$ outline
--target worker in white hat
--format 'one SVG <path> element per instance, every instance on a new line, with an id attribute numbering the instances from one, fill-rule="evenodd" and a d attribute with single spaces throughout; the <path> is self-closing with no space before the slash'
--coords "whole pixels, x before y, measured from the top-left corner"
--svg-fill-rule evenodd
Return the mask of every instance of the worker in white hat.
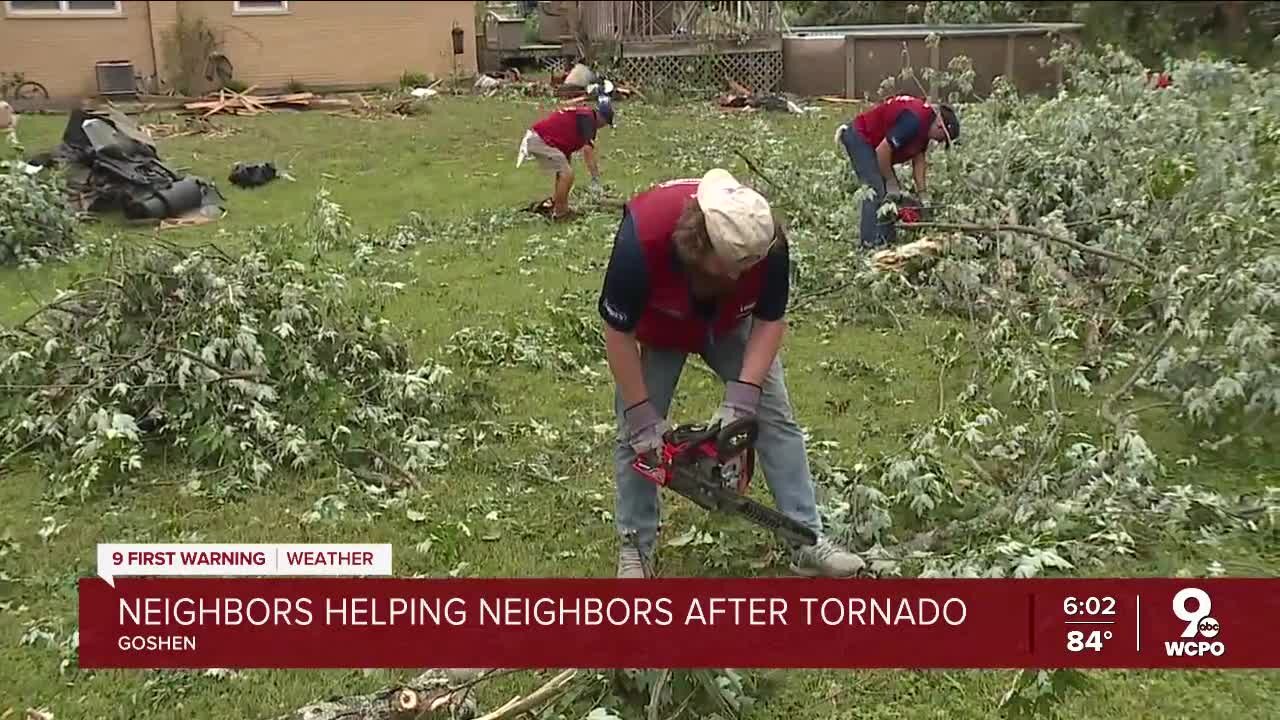
<path id="1" fill-rule="evenodd" d="M 671 180 L 639 194 L 626 205 L 605 276 L 598 309 L 605 322 L 606 355 L 616 384 L 615 404 L 620 434 L 615 452 L 616 524 L 621 538 L 618 577 L 647 577 L 652 564 L 659 518 L 658 486 L 632 468 L 635 458 L 661 449 L 671 401 L 688 354 L 698 354 L 726 383 L 724 399 L 712 422 L 755 416 L 759 423 L 756 451 L 778 510 L 813 530 L 820 540 L 814 545 L 792 547 L 792 570 L 803 575 L 841 577 L 857 574 L 865 562 L 822 536 L 803 434 L 794 419 L 778 353 L 784 335 L 790 273 L 787 240 L 766 199 L 722 169 L 713 169 L 700 179 Z"/>

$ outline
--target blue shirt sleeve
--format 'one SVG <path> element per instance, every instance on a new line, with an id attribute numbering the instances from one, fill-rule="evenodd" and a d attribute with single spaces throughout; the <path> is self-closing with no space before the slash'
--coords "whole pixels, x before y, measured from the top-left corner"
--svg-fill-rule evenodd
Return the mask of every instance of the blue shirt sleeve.
<path id="1" fill-rule="evenodd" d="M 918 135 L 921 129 L 919 119 L 914 113 L 904 110 L 899 114 L 886 137 L 892 148 L 899 149 L 910 144 Z"/>
<path id="2" fill-rule="evenodd" d="M 598 305 L 599 314 L 609 325 L 620 332 L 632 332 L 636 327 L 648 301 L 649 287 L 645 258 L 629 212 L 624 217 L 617 233 L 607 268 Z"/>
<path id="3" fill-rule="evenodd" d="M 790 264 L 788 247 L 785 245 L 771 252 L 766 258 L 765 278 L 760 297 L 753 313 L 755 317 L 765 321 L 777 321 L 782 319 L 785 314 L 789 299 Z"/>
<path id="4" fill-rule="evenodd" d="M 576 125 L 579 135 L 587 145 L 593 145 L 596 134 L 596 126 L 593 114 L 581 113 L 576 116 Z"/>

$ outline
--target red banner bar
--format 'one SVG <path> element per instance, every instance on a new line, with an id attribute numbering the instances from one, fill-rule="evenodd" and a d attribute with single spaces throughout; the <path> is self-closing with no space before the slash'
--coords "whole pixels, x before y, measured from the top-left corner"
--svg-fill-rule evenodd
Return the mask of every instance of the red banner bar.
<path id="1" fill-rule="evenodd" d="M 1256 668 L 1280 668 L 1280 579 L 815 580 L 778 579 L 370 579 L 147 578 L 117 579 L 115 589 L 99 578 L 80 579 L 79 658 L 83 668 L 417 668 L 421 667 L 532 668 Z"/>

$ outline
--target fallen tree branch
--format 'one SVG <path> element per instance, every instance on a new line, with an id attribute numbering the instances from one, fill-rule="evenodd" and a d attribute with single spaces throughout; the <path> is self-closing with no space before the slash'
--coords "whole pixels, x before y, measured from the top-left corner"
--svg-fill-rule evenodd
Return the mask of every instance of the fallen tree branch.
<path id="1" fill-rule="evenodd" d="M 536 690 L 523 698 L 516 697 L 498 709 L 475 720 L 501 720 L 518 716 L 544 704 L 563 692 L 568 685 L 577 675 L 578 670 L 566 670 L 558 675 Z"/>
<path id="2" fill-rule="evenodd" d="M 1179 403 L 1172 401 L 1162 401 L 1158 402 L 1155 402 L 1132 409 L 1128 411 L 1129 415 L 1138 415 L 1152 410 L 1170 407 L 1175 407 L 1179 406 Z"/>
<path id="3" fill-rule="evenodd" d="M 773 188 L 780 193 L 785 193 L 784 189 L 779 185 L 767 174 L 751 159 L 739 149 L 735 148 L 734 153 L 745 162 L 749 169 L 767 183 Z"/>
<path id="4" fill-rule="evenodd" d="M 794 302 L 792 303 L 793 309 L 799 309 L 816 300 L 830 295 L 850 287 L 853 283 L 852 279 L 847 281 L 839 282 L 807 293 L 798 295 Z"/>
<path id="5" fill-rule="evenodd" d="M 400 686 L 385 689 L 364 695 L 335 698 L 299 708 L 293 712 L 280 716 L 275 720 L 406 720 L 411 717 L 417 720 L 467 718 L 475 715 L 474 701 L 462 696 L 460 686 L 468 689 L 476 682 L 498 676 L 494 673 L 458 685 L 454 684 L 461 671 L 449 669 L 431 669 L 422 673 Z"/>
<path id="6" fill-rule="evenodd" d="M 103 374 L 98 379 L 86 386 L 57 413 L 50 421 L 45 424 L 45 429 L 56 426 L 87 396 L 113 378 L 114 374 Z M 13 460 L 37 445 L 43 440 L 48 439 L 43 429 L 40 433 L 36 434 L 20 447 L 12 451 L 0 459 L 0 470 L 2 470 Z M 130 366 L 141 361 L 155 351 L 154 346 L 132 357 L 126 363 Z"/>
<path id="7" fill-rule="evenodd" d="M 410 473 L 403 467 L 389 458 L 378 450 L 371 448 L 360 447 L 353 450 L 367 454 L 382 462 L 394 471 L 410 486 L 416 485 L 418 479 Z"/>
<path id="8" fill-rule="evenodd" d="M 786 202 L 792 206 L 803 211 L 808 221 L 812 223 L 815 227 L 821 224 L 816 217 L 810 214 L 805 206 L 795 202 L 790 197 L 785 188 L 775 181 L 767 174 L 749 157 L 741 149 L 735 148 L 734 153 L 747 164 L 748 169 L 763 180 Z"/>
<path id="9" fill-rule="evenodd" d="M 25 332 L 36 337 L 39 334 L 27 328 L 31 322 L 44 313 L 57 310 L 81 317 L 93 317 L 97 314 L 74 307 L 67 307 L 67 303 L 72 303 L 84 299 L 85 293 L 75 293 L 48 302 L 42 305 L 15 326 L 16 331 Z"/>
<path id="10" fill-rule="evenodd" d="M 660 674 L 657 681 L 653 686 L 650 695 L 650 699 L 646 711 L 647 720 L 660 720 L 659 713 L 661 706 L 661 699 L 667 683 L 670 678 L 671 672 L 669 669 L 664 669 Z"/>
<path id="11" fill-rule="evenodd" d="M 970 454 L 966 453 L 962 453 L 962 457 L 966 462 L 983 481 L 989 485 L 995 486 L 997 483 L 987 470 Z"/>
<path id="12" fill-rule="evenodd" d="M 1064 226 L 1068 228 L 1098 224 L 1104 222 L 1108 222 L 1127 218 L 1129 215 L 1122 213 L 1109 213 L 1090 218 L 1065 223 Z"/>
<path id="13" fill-rule="evenodd" d="M 217 373 L 219 381 L 239 379 L 251 380 L 261 382 L 264 378 L 264 373 L 256 371 L 232 371 L 209 362 L 199 355 L 181 348 L 161 345 L 158 349 L 164 352 L 183 356 Z"/>
<path id="14" fill-rule="evenodd" d="M 1240 260 L 1236 264 L 1221 274 L 1221 279 L 1211 293 L 1206 291 L 1202 297 L 1185 305 L 1184 310 L 1179 316 L 1177 322 L 1171 322 L 1160 340 L 1148 353 L 1144 359 L 1134 371 L 1116 391 L 1105 398 L 1099 409 L 1101 416 L 1118 429 L 1122 425 L 1122 421 L 1133 415 L 1133 411 L 1125 411 L 1121 417 L 1112 408 L 1113 404 L 1128 394 L 1133 388 L 1141 377 L 1149 371 L 1173 340 L 1184 328 L 1188 318 L 1203 303 L 1212 308 L 1221 302 L 1231 290 L 1230 276 L 1239 266 Z"/>
<path id="15" fill-rule="evenodd" d="M 1087 245 L 1071 239 L 1062 237 L 1045 230 L 1031 226 L 1000 223 L 994 224 L 935 222 L 918 222 L 904 225 L 903 228 L 908 230 L 927 229 L 952 230 L 966 232 L 1012 232 L 1032 235 L 1065 245 L 1084 253 L 1096 255 L 1129 265 L 1146 273 L 1147 267 L 1138 260 L 1119 253 Z"/>

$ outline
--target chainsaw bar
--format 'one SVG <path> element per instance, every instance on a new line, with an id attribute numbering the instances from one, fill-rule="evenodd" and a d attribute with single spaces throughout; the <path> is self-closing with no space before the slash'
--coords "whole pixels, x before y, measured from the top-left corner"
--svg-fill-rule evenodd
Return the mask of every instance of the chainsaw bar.
<path id="1" fill-rule="evenodd" d="M 715 462 L 704 458 L 694 464 L 677 467 L 667 487 L 709 511 L 735 514 L 756 525 L 772 531 L 783 540 L 798 545 L 814 545 L 818 540 L 813 530 L 789 517 L 738 493 L 731 487 L 704 481 L 700 478 L 711 477 L 710 468 Z"/>

